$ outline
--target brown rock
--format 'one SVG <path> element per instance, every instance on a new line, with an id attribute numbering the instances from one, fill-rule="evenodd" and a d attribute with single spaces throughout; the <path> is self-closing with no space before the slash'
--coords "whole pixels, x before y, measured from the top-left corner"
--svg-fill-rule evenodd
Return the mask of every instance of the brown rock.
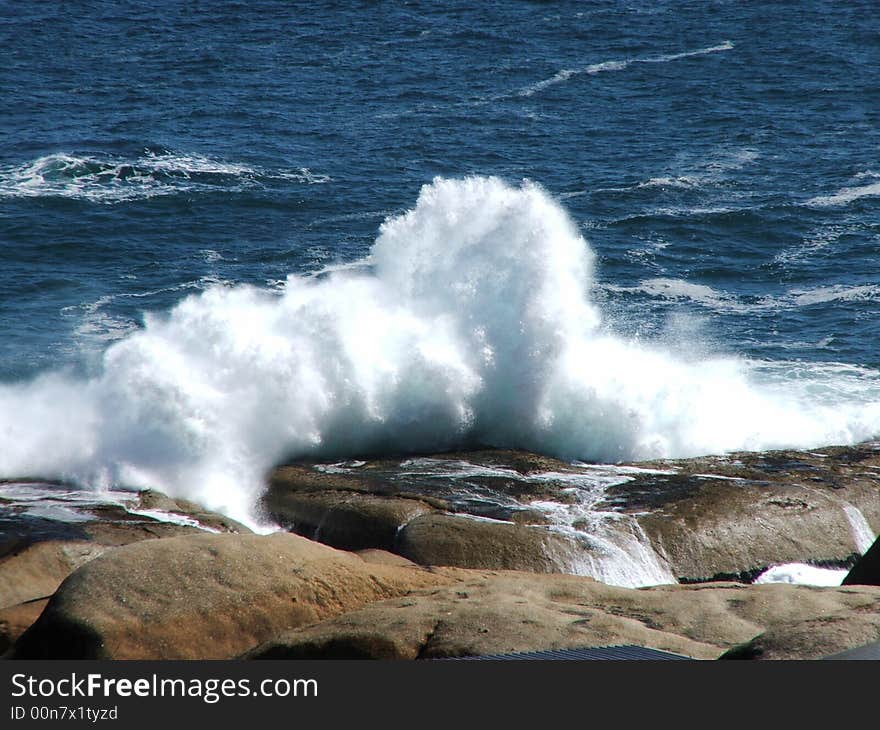
<path id="1" fill-rule="evenodd" d="M 173 498 L 155 490 L 144 490 L 138 494 L 137 504 L 136 508 L 140 510 L 154 510 L 181 515 L 196 520 L 202 527 L 222 532 L 245 534 L 251 534 L 252 530 L 240 523 L 224 515 L 206 509 L 197 503 L 185 499 Z"/>
<path id="2" fill-rule="evenodd" d="M 401 556 L 387 551 L 375 549 L 358 550 L 356 554 L 367 563 L 396 566 L 401 567 L 419 567 L 417 564 Z"/>
<path id="3" fill-rule="evenodd" d="M 431 507 L 419 500 L 397 497 L 390 497 L 350 491 L 307 491 L 303 492 L 273 490 L 265 498 L 264 503 L 270 516 L 288 529 L 314 540 L 345 550 L 359 550 L 371 548 L 386 550 L 394 550 L 399 529 L 414 517 L 433 511 Z"/>
<path id="4" fill-rule="evenodd" d="M 188 535 L 204 534 L 203 530 L 190 526 L 158 521 L 148 518 L 139 518 L 133 516 L 129 519 L 117 521 L 110 519 L 108 521 L 96 520 L 80 525 L 84 538 L 103 547 L 117 547 L 145 540 Z"/>
<path id="5" fill-rule="evenodd" d="M 48 598 L 32 600 L 21 604 L 0 609 L 0 654 L 5 653 L 24 632 L 35 622 L 48 603 Z"/>
<path id="6" fill-rule="evenodd" d="M 393 496 L 415 496 L 426 501 L 437 509 L 449 509 L 449 502 L 443 494 L 437 495 L 438 480 L 409 466 L 410 458 L 388 457 L 366 461 L 331 464 L 303 462 L 279 466 L 268 474 L 269 492 L 346 490 Z M 468 477 L 469 484 L 526 501 L 554 496 L 557 490 L 549 489 L 542 481 L 524 481 L 520 477 L 541 473 L 553 472 L 558 473 L 578 471 L 564 461 L 525 451 L 506 449 L 480 449 L 466 452 L 449 452 L 420 456 L 421 460 L 436 460 L 448 463 L 462 462 L 494 470 Z"/>
<path id="7" fill-rule="evenodd" d="M 732 648 L 722 655 L 721 659 L 782 660 L 801 659 L 819 659 L 880 640 L 880 615 L 873 606 L 870 613 L 862 613 L 858 611 L 809 617 L 799 621 L 784 622 L 773 625 L 764 632 L 749 641 Z"/>
<path id="8" fill-rule="evenodd" d="M 668 586 L 636 590 L 608 586 L 584 577 L 498 572 L 457 571 L 455 585 L 414 591 L 406 597 L 378 602 L 327 621 L 290 631 L 250 651 L 246 658 L 288 659 L 309 658 L 384 658 L 407 659 L 481 655 L 564 648 L 633 644 L 708 659 L 757 635 L 797 621 L 812 622 L 819 633 L 824 616 L 865 615 L 864 625 L 875 625 L 880 611 L 880 588 L 818 589 L 789 585 L 746 585 L 729 583 Z M 852 631 L 846 642 L 826 638 L 820 650 L 836 648 L 869 636 L 871 631 Z M 816 641 L 809 647 L 791 649 L 792 657 L 814 656 L 821 645 Z"/>
<path id="9" fill-rule="evenodd" d="M 638 521 L 654 548 L 668 563 L 680 581 L 697 581 L 736 578 L 751 579 L 771 565 L 807 561 L 822 564 L 844 564 L 852 559 L 857 550 L 848 521 L 839 501 L 828 495 L 796 486 L 744 485 L 708 480 L 683 499 L 671 500 L 650 514 L 639 516 Z"/>
<path id="10" fill-rule="evenodd" d="M 14 504 L 0 513 L 0 608 L 51 595 L 65 577 L 78 567 L 99 555 L 107 549 L 143 540 L 190 534 L 202 534 L 203 530 L 195 526 L 172 523 L 133 513 L 117 503 L 94 504 L 89 501 L 71 503 L 67 511 L 80 512 L 80 519 L 54 518 L 34 515 Z M 174 500 L 158 492 L 148 490 L 132 496 L 131 509 L 168 511 L 196 519 L 202 526 L 225 532 L 251 532 L 246 527 L 185 500 Z M 58 500 L 64 505 L 65 484 L 39 482 L 34 485 L 45 490 L 48 504 Z M 57 489 L 60 496 L 53 495 L 53 489 Z"/>
<path id="11" fill-rule="evenodd" d="M 632 515 L 655 551 L 681 581 L 693 582 L 726 579 L 749 580 L 771 566 L 792 561 L 825 565 L 851 565 L 863 548 L 853 518 L 865 519 L 874 532 L 880 531 L 880 442 L 844 447 L 831 447 L 809 451 L 783 451 L 735 454 L 630 464 L 641 469 L 626 471 L 624 483 L 608 487 L 602 500 L 591 508 L 601 512 L 615 511 Z M 278 468 L 271 473 L 269 495 L 344 492 L 419 500 L 440 510 L 533 526 L 549 520 L 533 503 L 537 500 L 569 504 L 578 498 L 567 475 L 584 475 L 584 467 L 521 451 L 485 449 L 404 459 L 399 457 L 335 464 L 299 463 Z M 631 521 L 605 521 L 603 535 L 593 535 L 595 520 L 585 519 L 574 524 L 589 537 L 600 537 L 616 544 L 614 531 L 620 531 L 621 545 L 630 544 Z M 448 550 L 445 546 L 418 560 L 480 566 L 476 558 L 438 557 Z M 494 564 L 534 569 L 532 559 L 517 563 L 505 559 Z M 411 532 L 428 517 L 420 516 L 413 523 Z"/>
<path id="12" fill-rule="evenodd" d="M 26 602 L 51 596 L 64 579 L 75 569 L 104 552 L 104 546 L 83 541 L 73 542 L 47 541 L 24 546 L 20 551 L 8 554 L 0 560 L 0 608 L 5 608 Z"/>
<path id="13" fill-rule="evenodd" d="M 377 565 L 295 535 L 282 533 L 269 536 L 204 534 L 138 542 L 106 552 L 75 571 L 61 585 L 36 623 L 19 639 L 12 651 L 13 658 L 98 658 L 183 659 L 232 657 L 284 630 L 311 623 L 363 606 L 367 602 L 402 595 L 414 588 L 440 584 L 449 579 L 422 569 Z"/>
<path id="14" fill-rule="evenodd" d="M 834 447 L 811 452 L 784 451 L 665 461 L 639 465 L 673 472 L 668 474 L 634 474 L 630 482 L 610 487 L 598 508 L 613 509 L 634 514 L 657 552 L 666 559 L 680 580 L 697 581 L 733 578 L 750 579 L 771 565 L 793 562 L 846 565 L 856 558 L 859 551 L 849 513 L 857 508 L 876 531 L 880 524 L 880 473 L 874 467 L 880 465 L 880 454 L 872 443 L 851 447 Z"/>
<path id="15" fill-rule="evenodd" d="M 562 535 L 544 528 L 442 513 L 435 513 L 418 517 L 410 521 L 401 532 L 398 543 L 398 553 L 422 565 L 452 566 L 465 568 L 523 570 L 538 572 L 570 572 L 579 553 L 587 548 Z"/>

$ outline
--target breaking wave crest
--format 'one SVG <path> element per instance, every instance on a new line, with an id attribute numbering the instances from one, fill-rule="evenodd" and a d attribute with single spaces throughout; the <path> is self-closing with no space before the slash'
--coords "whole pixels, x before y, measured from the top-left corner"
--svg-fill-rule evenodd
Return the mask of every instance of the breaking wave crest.
<path id="1" fill-rule="evenodd" d="M 238 190 L 284 180 L 309 184 L 327 182 L 330 178 L 315 174 L 305 168 L 293 170 L 269 170 L 237 163 L 228 163 L 197 155 L 175 153 L 167 150 L 155 151 L 148 150 L 135 160 L 109 156 L 100 157 L 59 153 L 48 155 L 18 166 L 0 166 L 0 198 L 57 197 L 109 204 L 183 193 Z"/>
<path id="2" fill-rule="evenodd" d="M 423 188 L 413 210 L 384 221 L 366 268 L 330 272 L 321 277 L 289 276 L 282 290 L 219 286 L 185 299 L 167 314 L 147 316 L 144 327 L 106 348 L 100 373 L 88 381 L 56 372 L 28 382 L 0 386 L 0 475 L 73 478 L 94 485 L 153 486 L 249 521 L 267 469 L 284 459 L 439 450 L 471 444 L 520 447 L 572 459 L 612 461 L 858 441 L 880 433 L 880 392 L 859 388 L 842 403 L 835 389 L 802 373 L 790 384 L 784 376 L 763 380 L 752 364 L 733 358 L 701 361 L 610 334 L 590 297 L 595 256 L 564 210 L 535 183 L 512 187 L 495 178 L 473 177 L 461 180 L 438 179 Z"/>

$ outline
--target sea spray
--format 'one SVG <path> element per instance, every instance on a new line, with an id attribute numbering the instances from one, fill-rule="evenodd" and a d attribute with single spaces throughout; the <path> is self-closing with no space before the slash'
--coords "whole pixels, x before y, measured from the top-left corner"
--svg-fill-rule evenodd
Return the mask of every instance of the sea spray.
<path id="1" fill-rule="evenodd" d="M 852 442 L 880 433 L 880 399 L 875 390 L 852 393 L 843 405 L 828 398 L 829 388 L 803 377 L 761 385 L 751 364 L 734 358 L 694 361 L 608 332 L 592 299 L 594 255 L 565 211 L 539 186 L 527 181 L 515 188 L 495 178 L 472 177 L 459 180 L 438 179 L 423 188 L 413 211 L 385 220 L 370 256 L 371 269 L 335 271 L 322 277 L 289 276 L 281 292 L 245 286 L 215 288 L 183 300 L 170 313 L 147 315 L 143 327 L 106 349 L 99 374 L 87 381 L 56 373 L 25 383 L 0 386 L 0 476 L 64 477 L 97 486 L 154 487 L 253 523 L 266 469 L 287 458 L 430 451 L 477 444 L 525 448 L 569 459 L 607 461 Z"/>

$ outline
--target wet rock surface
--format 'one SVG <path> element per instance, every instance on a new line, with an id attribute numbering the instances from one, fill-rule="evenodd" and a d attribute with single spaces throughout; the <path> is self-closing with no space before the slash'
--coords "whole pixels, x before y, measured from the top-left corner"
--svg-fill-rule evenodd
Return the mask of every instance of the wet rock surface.
<path id="1" fill-rule="evenodd" d="M 364 460 L 350 460 L 336 463 L 302 462 L 278 467 L 269 474 L 269 490 L 323 491 L 333 489 L 367 492 L 372 494 L 431 498 L 435 508 L 446 509 L 468 506 L 474 510 L 480 510 L 481 496 L 486 498 L 485 509 L 497 508 L 499 494 L 511 497 L 511 507 L 536 499 L 552 497 L 557 491 L 541 481 L 524 481 L 523 477 L 553 473 L 576 473 L 577 469 L 566 462 L 530 452 L 506 449 L 483 449 L 463 452 L 446 452 L 434 455 L 393 457 Z"/>
<path id="2" fill-rule="evenodd" d="M 523 570 L 534 572 L 571 572 L 579 552 L 585 548 L 564 535 L 539 526 L 532 526 L 443 513 L 435 513 L 418 517 L 408 522 L 402 529 L 396 549 L 401 555 L 421 565 L 436 565 L 472 568 Z"/>
<path id="3" fill-rule="evenodd" d="M 0 646 L 9 645 L 39 613 L 35 608 L 51 596 L 70 573 L 110 549 L 141 541 L 214 531 L 219 532 L 250 533 L 248 528 L 222 515 L 213 513 L 194 503 L 170 498 L 158 492 L 96 492 L 57 482 L 0 481 L 0 613 Z"/>
<path id="4" fill-rule="evenodd" d="M 193 503 L 156 493 L 93 493 L 60 483 L 9 481 L 0 483 L 0 650 L 11 657 L 106 658 L 339 657 L 420 658 L 629 643 L 705 658 L 816 658 L 880 640 L 880 588 L 869 585 L 875 578 L 877 545 L 858 562 L 841 588 L 822 588 L 786 585 L 742 585 L 770 566 L 792 562 L 849 567 L 869 548 L 880 525 L 880 444 L 612 465 L 571 464 L 523 452 L 492 450 L 391 459 L 285 465 L 271 472 L 262 508 L 277 522 L 304 535 L 255 536 L 244 526 Z"/>
<path id="5" fill-rule="evenodd" d="M 265 504 L 270 514 L 300 533 L 321 540 L 325 529 L 339 546 L 353 516 L 324 510 L 321 532 L 314 529 L 315 518 L 303 520 L 304 508 L 286 510 L 281 505 L 344 498 L 331 495 L 370 495 L 369 508 L 377 513 L 385 499 L 397 531 L 396 540 L 388 542 L 391 524 L 385 523 L 383 537 L 366 545 L 361 529 L 356 546 L 393 550 L 421 563 L 479 568 L 524 568 L 541 572 L 575 572 L 634 585 L 664 582 L 664 574 L 685 583 L 725 579 L 749 581 L 772 565 L 799 562 L 825 566 L 850 566 L 869 544 L 880 526 L 880 443 L 871 442 L 849 447 L 831 447 L 808 451 L 780 451 L 614 465 L 573 464 L 521 451 L 483 450 L 404 458 L 322 463 L 301 463 L 279 467 L 269 475 Z M 547 527 L 556 533 L 550 541 L 581 545 L 584 556 L 567 562 L 541 555 L 535 541 L 523 540 L 517 548 L 520 562 L 512 562 L 510 551 L 481 551 L 476 547 L 493 533 L 512 545 L 510 524 Z M 420 513 L 410 516 L 391 508 L 402 499 L 420 503 Z M 479 520 L 450 519 L 449 515 L 499 521 L 494 529 Z M 456 525 L 456 538 L 438 528 L 438 524 Z M 647 572 L 636 567 L 646 561 L 656 565 Z"/>
<path id="6" fill-rule="evenodd" d="M 635 516 L 656 550 L 671 566 L 678 579 L 694 581 L 730 578 L 750 579 L 769 565 L 800 562 L 822 565 L 845 566 L 853 563 L 880 527 L 880 452 L 875 442 L 854 447 L 827 448 L 811 452 L 738 453 L 727 456 L 647 463 L 641 466 L 675 473 L 637 476 L 631 481 L 609 487 L 596 508 L 610 507 Z"/>
<path id="7" fill-rule="evenodd" d="M 45 541 L 88 542 L 106 546 L 123 545 L 143 539 L 165 537 L 202 531 L 251 533 L 249 528 L 219 513 L 212 512 L 193 502 L 172 498 L 154 490 L 136 491 L 102 491 L 59 482 L 5 480 L 0 482 L 0 557 L 18 552 L 29 545 Z"/>
<path id="8" fill-rule="evenodd" d="M 374 549 L 395 550 L 400 529 L 414 518 L 432 511 L 432 507 L 419 499 L 379 495 L 357 491 L 338 490 L 304 491 L 278 491 L 270 492 L 266 500 L 271 518 L 290 530 L 332 546 L 345 550 Z"/>

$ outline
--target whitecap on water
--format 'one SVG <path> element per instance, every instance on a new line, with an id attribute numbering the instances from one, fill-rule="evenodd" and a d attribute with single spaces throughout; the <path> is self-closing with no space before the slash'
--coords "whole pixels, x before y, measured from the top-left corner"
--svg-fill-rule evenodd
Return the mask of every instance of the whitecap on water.
<path id="1" fill-rule="evenodd" d="M 292 181 L 307 184 L 327 183 L 330 178 L 303 168 L 292 170 L 271 170 L 243 164 L 222 161 L 199 155 L 169 152 L 156 153 L 149 151 L 133 160 L 114 156 L 75 155 L 63 153 L 51 154 L 23 164 L 0 166 L 0 198 L 57 197 L 109 204 L 177 194 L 182 192 L 195 193 L 217 190 L 237 191 L 278 181 Z"/>
<path id="2" fill-rule="evenodd" d="M 854 179 L 859 180 L 868 179 L 872 181 L 863 185 L 857 185 L 845 187 L 832 194 L 814 197 L 806 201 L 806 205 L 812 207 L 822 207 L 843 206 L 863 198 L 880 196 L 880 176 L 870 171 L 857 174 Z"/>

